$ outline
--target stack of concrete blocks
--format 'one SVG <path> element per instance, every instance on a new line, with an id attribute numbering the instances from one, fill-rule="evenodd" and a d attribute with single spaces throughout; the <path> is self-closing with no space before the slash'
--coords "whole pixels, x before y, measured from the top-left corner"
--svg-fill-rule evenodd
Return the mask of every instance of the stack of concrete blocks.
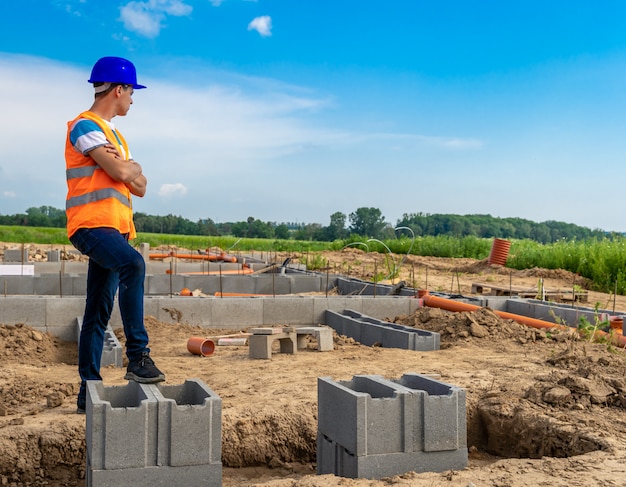
<path id="1" fill-rule="evenodd" d="M 354 376 L 351 381 L 336 382 L 329 378 L 318 378 L 317 475 L 333 474 L 341 477 L 379 479 L 412 471 L 416 472 L 458 470 L 466 468 L 468 460 L 465 400 L 464 390 L 419 374 L 406 374 L 398 380 L 387 380 L 379 376 Z"/>
<path id="2" fill-rule="evenodd" d="M 352 310 L 344 310 L 342 314 L 331 310 L 325 310 L 325 322 L 340 334 L 351 338 L 367 346 L 377 345 L 386 348 L 398 348 L 419 351 L 440 350 L 440 334 L 407 326 L 395 324 L 367 316 Z"/>
<path id="3" fill-rule="evenodd" d="M 122 485 L 168 486 L 222 486 L 221 439 L 221 399 L 199 379 L 189 379 L 182 385 L 142 384 L 132 381 L 125 386 L 105 387 L 101 381 L 87 381 L 86 431 L 87 451 L 86 487 L 116 487 Z"/>
<path id="4" fill-rule="evenodd" d="M 110 324 L 109 323 L 105 332 L 103 348 L 100 365 L 101 367 L 105 367 L 111 365 L 119 368 L 123 367 L 123 349 Z M 77 344 L 80 340 L 80 337 L 83 321 L 81 317 L 77 317 Z"/>
<path id="5" fill-rule="evenodd" d="M 261 327 L 251 329 L 252 335 L 248 336 L 249 350 L 249 358 L 256 359 L 271 359 L 273 344 L 276 339 L 279 343 L 280 349 L 280 353 L 287 353 L 292 354 L 297 352 L 297 334 L 293 327 L 278 328 L 270 327 Z"/>

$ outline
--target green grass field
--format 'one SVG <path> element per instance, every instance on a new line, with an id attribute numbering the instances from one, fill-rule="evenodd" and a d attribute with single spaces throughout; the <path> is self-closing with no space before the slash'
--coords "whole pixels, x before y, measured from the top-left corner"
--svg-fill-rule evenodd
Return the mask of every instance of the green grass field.
<path id="1" fill-rule="evenodd" d="M 331 242 L 240 238 L 228 236 L 212 237 L 139 233 L 135 243 L 146 242 L 152 247 L 167 245 L 194 250 L 218 247 L 231 252 L 254 250 L 268 252 L 321 252 L 331 250 L 340 250 L 348 245 L 372 252 L 402 254 L 439 257 L 484 259 L 488 258 L 494 239 L 471 237 L 456 238 L 447 236 L 419 237 L 414 240 L 406 237 L 382 241 L 355 237 L 346 240 Z M 531 240 L 512 240 L 506 267 L 521 269 L 539 268 L 568 270 L 593 281 L 595 290 L 610 293 L 626 294 L 626 239 L 621 237 L 578 241 L 561 241 L 551 244 L 541 244 Z M 0 242 L 69 245 L 65 229 L 15 226 L 0 226 Z"/>

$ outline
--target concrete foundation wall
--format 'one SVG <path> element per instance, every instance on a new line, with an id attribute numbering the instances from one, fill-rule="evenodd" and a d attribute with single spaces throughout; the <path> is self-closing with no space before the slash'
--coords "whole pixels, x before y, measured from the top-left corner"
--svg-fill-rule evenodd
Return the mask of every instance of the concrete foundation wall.
<path id="1" fill-rule="evenodd" d="M 396 315 L 413 313 L 418 308 L 418 299 L 395 296 L 389 297 L 353 296 L 349 297 L 299 296 L 253 297 L 176 297 L 145 297 L 144 302 L 145 314 L 164 322 L 197 325 L 209 328 L 228 328 L 236 330 L 248 327 L 281 324 L 312 326 L 325 323 L 325 310 L 341 311 L 351 309 L 378 319 L 393 319 Z M 0 323 L 11 324 L 22 323 L 67 341 L 76 341 L 76 318 L 84 315 L 85 297 L 15 296 L 0 297 Z M 114 329 L 122 326 L 120 312 L 116 301 L 110 323 Z"/>

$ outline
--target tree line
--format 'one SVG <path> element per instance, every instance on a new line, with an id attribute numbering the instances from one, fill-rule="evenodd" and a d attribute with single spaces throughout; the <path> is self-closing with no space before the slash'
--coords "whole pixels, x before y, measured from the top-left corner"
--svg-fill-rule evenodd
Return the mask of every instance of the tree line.
<path id="1" fill-rule="evenodd" d="M 181 216 L 170 215 L 162 216 L 150 215 L 139 212 L 134 215 L 137 232 L 183 235 L 230 236 L 250 238 L 287 239 L 330 242 L 356 236 L 380 239 L 388 239 L 411 233 L 417 237 L 444 235 L 454 237 L 474 236 L 482 238 L 529 239 L 541 243 L 551 243 L 561 240 L 583 240 L 591 238 L 603 238 L 609 235 L 604 231 L 556 221 L 547 221 L 539 223 L 519 218 L 501 218 L 488 215 L 470 215 L 407 213 L 394 225 L 386 221 L 380 210 L 372 207 L 362 207 L 347 215 L 341 212 L 332 213 L 328 226 L 317 223 L 280 223 L 260 220 L 250 216 L 244 221 L 216 223 L 210 217 L 194 222 Z M 47 206 L 28 208 L 24 214 L 0 215 L 0 225 L 34 226 L 39 227 L 64 227 L 66 223 L 65 211 Z"/>

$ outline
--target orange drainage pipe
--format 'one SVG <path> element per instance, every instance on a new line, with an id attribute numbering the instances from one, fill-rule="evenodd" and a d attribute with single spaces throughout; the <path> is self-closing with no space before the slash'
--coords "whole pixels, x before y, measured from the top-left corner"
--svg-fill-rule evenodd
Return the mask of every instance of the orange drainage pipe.
<path id="1" fill-rule="evenodd" d="M 190 260 L 197 260 L 220 261 L 236 263 L 238 258 L 235 256 L 224 254 L 217 254 L 213 253 L 209 254 L 189 254 L 175 253 L 172 252 L 168 253 L 156 253 L 150 254 L 150 260 L 163 260 L 167 258 L 174 258 Z"/>
<path id="2" fill-rule="evenodd" d="M 456 312 L 469 312 L 481 309 L 481 306 L 461 302 L 449 299 L 437 297 L 426 293 L 422 298 L 425 306 L 434 307 Z M 557 329 L 565 331 L 572 331 L 571 327 L 564 325 L 506 312 L 493 310 L 494 313 L 504 319 L 508 319 L 539 329 Z M 615 345 L 626 346 L 626 337 L 622 335 L 609 334 L 600 330 L 596 330 L 594 334 L 594 338 L 609 336 Z"/>
<path id="3" fill-rule="evenodd" d="M 211 340 L 207 338 L 199 337 L 194 336 L 189 338 L 187 344 L 187 348 L 190 353 L 203 356 L 208 356 L 213 354 L 215 347 L 215 343 Z"/>
<path id="4" fill-rule="evenodd" d="M 176 273 L 166 268 L 166 274 L 187 275 L 240 275 L 253 274 L 254 270 L 247 268 L 241 269 L 235 269 L 218 271 L 214 271 L 180 272 Z"/>
<path id="5" fill-rule="evenodd" d="M 262 294 L 246 293 L 224 292 L 219 292 L 219 291 L 214 293 L 214 296 L 223 297 L 255 297 L 274 296 L 271 294 Z"/>

